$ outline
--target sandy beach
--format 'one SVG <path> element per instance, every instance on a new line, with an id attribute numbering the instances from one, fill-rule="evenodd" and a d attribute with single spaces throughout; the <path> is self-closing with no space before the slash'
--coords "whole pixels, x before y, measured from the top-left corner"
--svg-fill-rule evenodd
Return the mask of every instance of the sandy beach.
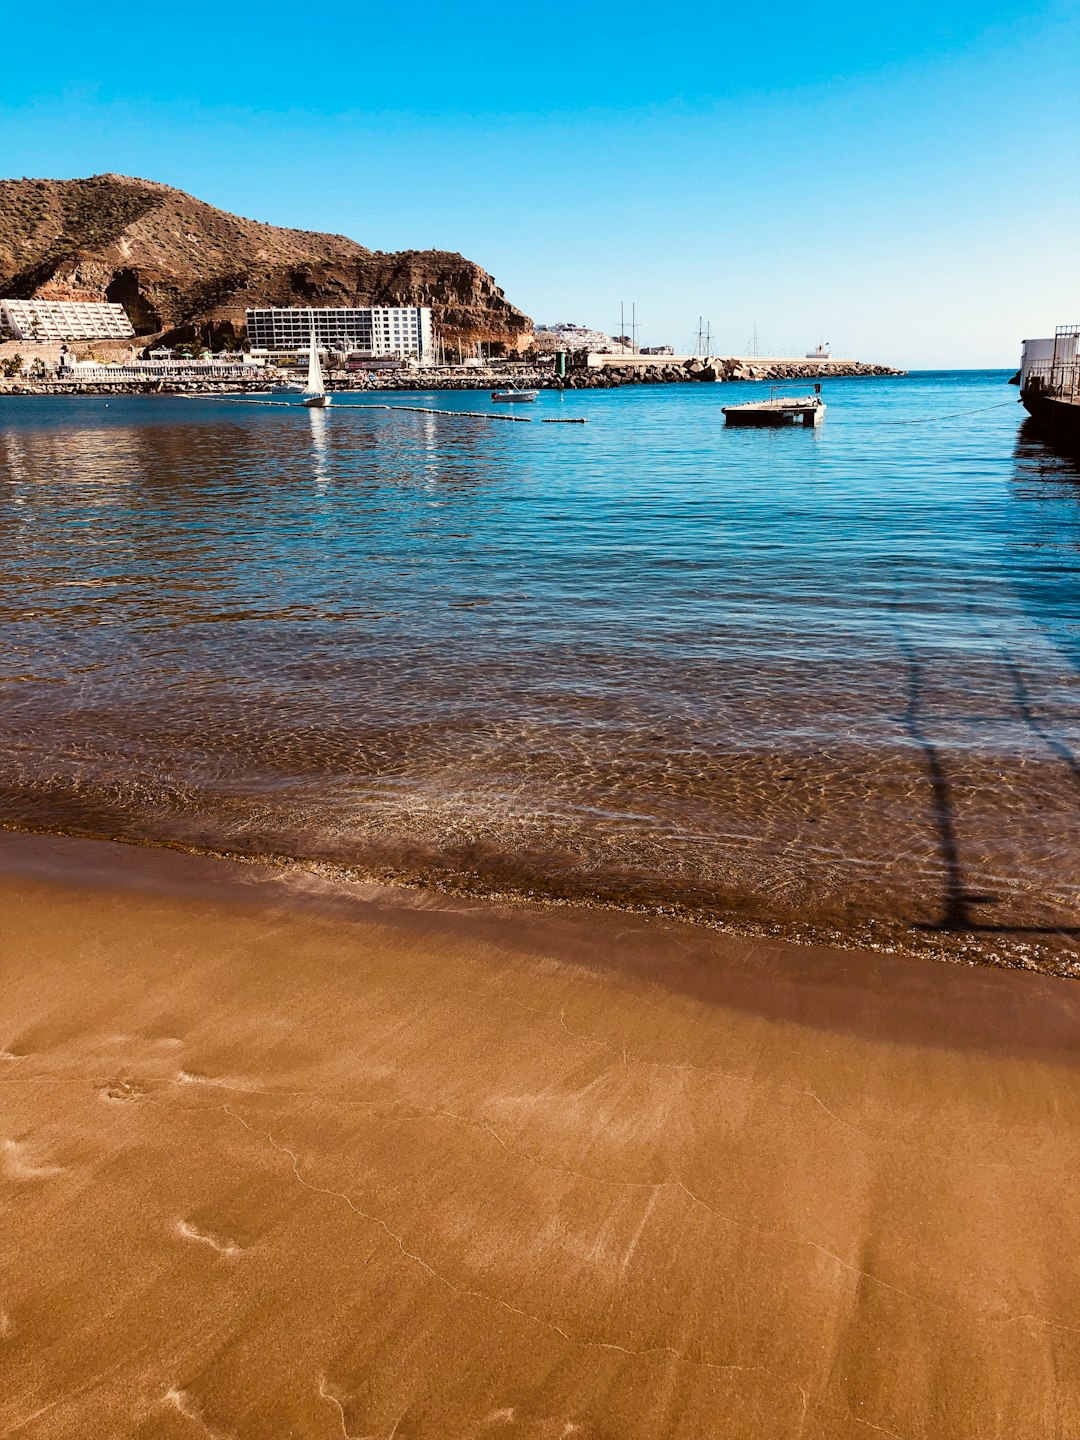
<path id="1" fill-rule="evenodd" d="M 1046 1440 L 1080 1433 L 1080 1091 L 1076 1043 L 1080 990 L 1048 976 L 745 940 L 641 918 L 482 906 L 134 847 L 5 834 L 0 839 L 3 1276 L 0 1292 L 0 1434 L 23 1437 L 565 1437 L 956 1437 Z"/>

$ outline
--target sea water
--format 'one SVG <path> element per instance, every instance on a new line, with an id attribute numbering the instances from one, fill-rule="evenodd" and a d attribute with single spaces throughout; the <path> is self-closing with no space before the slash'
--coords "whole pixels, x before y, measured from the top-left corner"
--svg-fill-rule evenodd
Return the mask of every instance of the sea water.
<path id="1" fill-rule="evenodd" d="M 543 392 L 535 406 L 493 407 L 487 392 L 338 395 L 330 411 L 209 397 L 3 398 L 0 407 L 0 823 L 17 828 L 158 843 L 300 863 L 465 892 L 654 911 L 796 938 L 885 945 L 1071 970 L 1080 932 L 1080 469 L 1025 428 L 1005 371 L 826 381 L 827 420 L 820 430 L 725 430 L 721 406 L 769 394 L 764 384 L 636 386 L 601 392 Z M 383 405 L 477 412 L 477 418 L 423 413 Z"/>

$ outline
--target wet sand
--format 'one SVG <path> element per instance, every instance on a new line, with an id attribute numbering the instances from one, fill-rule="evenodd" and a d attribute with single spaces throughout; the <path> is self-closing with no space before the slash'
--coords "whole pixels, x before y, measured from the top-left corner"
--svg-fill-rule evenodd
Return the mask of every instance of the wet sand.
<path id="1" fill-rule="evenodd" d="M 96 842 L 0 835 L 0 1188 L 5 1212 L 0 1299 L 0 1434 L 23 1437 L 525 1437 L 862 1437 L 1037 1440 L 1080 1434 L 1080 990 L 1069 980 L 904 957 L 763 943 L 642 918 L 495 908 Z"/>

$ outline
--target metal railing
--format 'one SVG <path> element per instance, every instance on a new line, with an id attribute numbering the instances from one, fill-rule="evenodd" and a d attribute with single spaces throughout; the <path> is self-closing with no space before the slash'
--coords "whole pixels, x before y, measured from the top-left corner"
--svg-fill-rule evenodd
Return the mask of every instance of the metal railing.
<path id="1" fill-rule="evenodd" d="M 145 364 L 125 365 L 83 365 L 56 370 L 56 378 L 68 382 L 136 381 L 209 379 L 214 380 L 266 380 L 267 374 L 262 366 L 195 363 L 186 366 L 181 362 L 150 362 Z"/>
<path id="2" fill-rule="evenodd" d="M 1029 366 L 1026 372 L 1026 388 L 1037 389 L 1043 394 L 1051 398 L 1075 399 L 1080 398 L 1080 358 L 1069 361 L 1060 362 L 1053 360 L 1038 361 Z"/>

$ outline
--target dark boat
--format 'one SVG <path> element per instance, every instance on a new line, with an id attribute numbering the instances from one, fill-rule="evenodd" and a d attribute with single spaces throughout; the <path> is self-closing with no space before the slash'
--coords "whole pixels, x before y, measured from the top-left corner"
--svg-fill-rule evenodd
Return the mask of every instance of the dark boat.
<path id="1" fill-rule="evenodd" d="M 1019 379 L 1021 400 L 1035 424 L 1049 435 L 1072 446 L 1080 445 L 1080 324 L 1057 326 L 1054 337 L 1024 341 Z"/>

